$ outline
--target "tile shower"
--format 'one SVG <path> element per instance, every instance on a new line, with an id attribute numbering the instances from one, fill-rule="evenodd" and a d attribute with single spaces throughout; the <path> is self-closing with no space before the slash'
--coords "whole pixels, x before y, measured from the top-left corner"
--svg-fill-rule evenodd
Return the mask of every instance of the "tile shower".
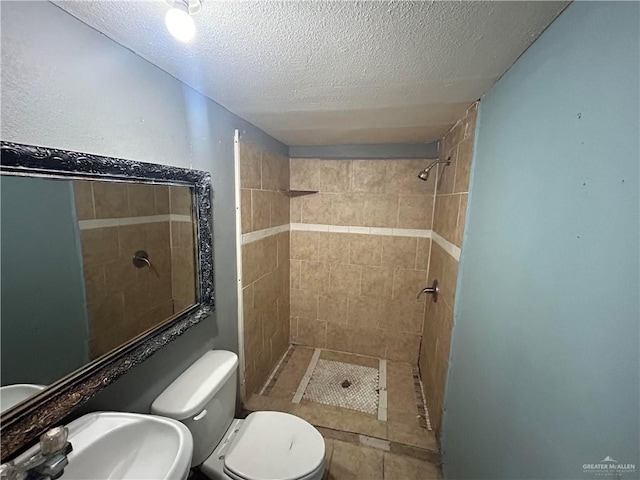
<path id="1" fill-rule="evenodd" d="M 287 159 L 247 143 L 240 143 L 242 250 L 246 407 L 276 409 L 296 413 L 326 428 L 355 433 L 388 442 L 396 448 L 419 448 L 418 457 L 428 457 L 435 441 L 430 427 L 439 434 L 448 361 L 458 263 L 463 234 L 477 109 L 473 105 L 440 142 L 440 160 L 450 160 L 449 166 L 438 165 L 425 183 L 416 175 L 435 159 L 341 160 L 309 159 Z M 379 412 L 344 413 L 359 407 L 339 408 L 340 401 L 323 399 L 311 378 L 332 378 L 332 372 L 323 370 L 328 364 L 347 373 L 349 365 L 372 369 L 376 405 L 381 406 L 383 393 L 386 412 L 382 419 Z M 427 296 L 416 297 L 418 292 L 437 278 L 440 284 L 440 298 L 436 304 Z M 382 361 L 385 366 L 385 384 L 381 383 Z M 341 421 L 354 415 L 353 424 Z"/>

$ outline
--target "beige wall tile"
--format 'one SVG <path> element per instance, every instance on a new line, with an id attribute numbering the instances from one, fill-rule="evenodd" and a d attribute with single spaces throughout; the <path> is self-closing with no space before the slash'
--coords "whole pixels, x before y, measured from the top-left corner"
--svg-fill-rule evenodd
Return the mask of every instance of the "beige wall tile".
<path id="1" fill-rule="evenodd" d="M 437 195 L 435 202 L 435 214 L 433 224 L 433 229 L 439 234 L 451 242 L 454 240 L 456 229 L 460 199 L 460 195 L 456 194 L 452 195 Z"/>
<path id="2" fill-rule="evenodd" d="M 356 296 L 360 295 L 360 288 L 362 267 L 355 265 L 331 264 L 330 293 L 338 293 Z"/>
<path id="3" fill-rule="evenodd" d="M 341 351 L 349 351 L 348 332 L 345 320 L 345 323 L 327 322 L 326 344 L 326 348 Z"/>
<path id="4" fill-rule="evenodd" d="M 154 252 L 162 250 L 167 250 L 171 247 L 170 240 L 170 226 L 169 222 L 156 222 L 154 223 L 148 223 L 143 225 L 146 237 L 146 247 L 150 256 Z"/>
<path id="5" fill-rule="evenodd" d="M 393 287 L 393 267 L 387 267 L 363 266 L 362 271 L 362 284 L 361 286 L 363 295 L 372 295 L 391 298 Z"/>
<path id="6" fill-rule="evenodd" d="M 417 238 L 417 243 L 418 241 L 417 250 L 416 269 L 421 270 L 428 270 L 430 252 L 431 250 L 431 239 L 427 238 Z"/>
<path id="7" fill-rule="evenodd" d="M 443 300 L 447 303 L 449 307 L 453 308 L 456 290 L 457 275 L 458 269 L 458 263 L 455 259 L 448 255 L 445 256 L 445 268 L 443 278 L 441 285 L 441 292 Z"/>
<path id="8" fill-rule="evenodd" d="M 298 317 L 303 317 L 312 320 L 318 319 L 318 293 L 304 290 L 291 290 L 291 300 L 290 302 L 291 316 Z"/>
<path id="9" fill-rule="evenodd" d="M 169 214 L 170 210 L 169 187 L 164 185 L 154 185 L 154 192 L 155 214 Z"/>
<path id="10" fill-rule="evenodd" d="M 257 315 L 255 316 L 244 317 L 244 342 L 245 354 L 248 361 L 255 361 L 258 354 L 264 347 L 263 344 L 263 331 L 261 319 Z"/>
<path id="11" fill-rule="evenodd" d="M 291 258 L 300 260 L 317 261 L 319 260 L 318 254 L 319 248 L 318 250 L 319 239 L 322 234 L 318 232 L 295 231 L 291 231 Z"/>
<path id="12" fill-rule="evenodd" d="M 403 194 L 415 194 L 434 195 L 435 175 L 431 174 L 429 180 L 426 182 L 419 180 L 417 176 L 419 172 L 428 166 L 433 160 L 430 159 L 418 160 L 390 160 L 385 162 L 387 165 L 385 187 L 385 193 L 398 195 Z"/>
<path id="13" fill-rule="evenodd" d="M 323 233 L 319 237 L 319 258 L 323 261 L 334 263 L 349 263 L 350 247 L 350 235 L 346 233 Z"/>
<path id="14" fill-rule="evenodd" d="M 119 256 L 123 259 L 132 259 L 136 251 L 141 250 L 147 250 L 148 248 L 146 236 L 147 232 L 146 227 L 143 223 L 138 225 L 129 225 L 116 227 L 112 227 L 117 231 L 117 240 L 119 247 Z M 106 259 L 104 261 L 114 260 L 114 258 Z"/>
<path id="15" fill-rule="evenodd" d="M 380 329 L 376 329 L 355 327 L 349 327 L 347 333 L 348 337 L 349 351 L 358 354 L 372 356 L 380 358 L 385 358 L 386 342 L 386 331 Z"/>
<path id="16" fill-rule="evenodd" d="M 119 256 L 118 239 L 118 227 L 110 227 L 108 228 L 100 228 L 81 231 L 81 238 L 83 258 L 83 264 L 85 267 L 116 260 Z"/>
<path id="17" fill-rule="evenodd" d="M 104 273 L 105 290 L 108 295 L 112 295 L 136 288 L 138 284 L 138 270 L 132 263 L 130 259 L 118 259 L 104 264 L 103 263 Z M 89 292 L 89 285 L 85 280 L 85 286 L 87 290 L 87 295 Z"/>
<path id="18" fill-rule="evenodd" d="M 375 329 L 378 328 L 380 313 L 380 301 L 378 297 L 372 296 L 359 296 L 357 297 L 348 297 L 348 311 L 347 322 L 350 327 L 359 327 L 371 329 Z"/>
<path id="19" fill-rule="evenodd" d="M 332 213 L 332 225 L 362 226 L 364 223 L 364 206 L 365 196 L 358 194 L 333 194 Z"/>
<path id="20" fill-rule="evenodd" d="M 350 190 L 351 178 L 351 166 L 352 162 L 347 160 L 320 160 L 320 190 L 323 192 L 333 192 L 338 193 L 347 192 Z"/>
<path id="21" fill-rule="evenodd" d="M 241 188 L 254 189 L 262 189 L 261 172 L 261 151 L 257 146 L 242 142 L 239 144 L 240 152 L 240 178 Z"/>
<path id="22" fill-rule="evenodd" d="M 284 266 L 288 267 L 290 259 L 290 232 L 283 232 L 276 235 L 277 257 L 277 266 Z"/>
<path id="23" fill-rule="evenodd" d="M 190 187 L 174 186 L 169 187 L 170 207 L 170 212 L 174 214 L 187 215 L 192 215 L 192 191 Z"/>
<path id="24" fill-rule="evenodd" d="M 243 315 L 245 318 L 251 318 L 255 315 L 254 300 L 254 285 L 249 285 L 243 288 Z"/>
<path id="25" fill-rule="evenodd" d="M 114 182 L 93 182 L 93 193 L 95 209 L 95 214 L 97 219 L 115 218 L 120 218 L 129 216 L 128 201 L 128 195 L 127 184 Z"/>
<path id="26" fill-rule="evenodd" d="M 429 277 L 428 281 L 429 285 L 436 279 L 441 283 L 444 277 L 444 272 L 448 254 L 444 251 L 440 245 L 433 241 L 432 245 L 429 272 Z"/>
<path id="27" fill-rule="evenodd" d="M 290 341 L 296 343 L 297 343 L 297 330 L 298 332 L 297 325 L 297 317 L 291 317 L 290 320 Z"/>
<path id="28" fill-rule="evenodd" d="M 290 282 L 291 289 L 300 289 L 301 273 L 301 262 L 303 261 L 297 260 L 290 260 Z"/>
<path id="29" fill-rule="evenodd" d="M 417 229 L 431 229 L 433 214 L 433 205 L 434 197 L 422 195 L 401 195 L 399 199 L 398 228 Z"/>
<path id="30" fill-rule="evenodd" d="M 262 149 L 262 189 L 276 191 L 283 188 L 283 178 L 282 165 L 285 161 L 283 157 L 268 151 Z"/>
<path id="31" fill-rule="evenodd" d="M 463 141 L 458 145 L 457 156 L 454 192 L 468 192 L 469 188 L 469 182 L 471 166 L 473 154 L 473 138 L 469 137 Z"/>
<path id="32" fill-rule="evenodd" d="M 261 304 L 259 311 L 260 318 L 263 325 L 263 344 L 265 348 L 270 348 L 271 339 L 277 334 L 279 323 L 277 313 L 277 300 L 274 299 L 272 302 Z"/>
<path id="33" fill-rule="evenodd" d="M 457 160 L 457 149 L 454 147 L 444 159 L 449 159 L 450 163 L 449 165 L 443 164 L 438 164 L 437 181 L 437 194 L 448 194 L 453 193 L 455 180 Z"/>
<path id="34" fill-rule="evenodd" d="M 98 264 L 96 265 L 84 265 L 84 279 L 85 285 L 87 306 L 90 307 L 99 305 L 106 297 L 106 287 L 104 269 L 104 264 Z"/>
<path id="35" fill-rule="evenodd" d="M 270 223 L 272 227 L 288 224 L 290 221 L 290 202 L 288 197 L 281 193 L 275 191 L 272 192 L 271 215 Z"/>
<path id="36" fill-rule="evenodd" d="M 329 293 L 330 268 L 330 264 L 325 262 L 317 262 L 301 261 L 300 272 L 300 289 L 307 290 L 319 293 Z"/>
<path id="37" fill-rule="evenodd" d="M 366 195 L 364 202 L 364 211 L 363 218 L 364 226 L 377 227 L 383 227 L 392 228 L 397 227 L 398 215 L 398 208 L 399 198 L 395 195 Z"/>
<path id="38" fill-rule="evenodd" d="M 277 299 L 277 291 L 275 277 L 275 272 L 269 272 L 254 282 L 255 296 L 255 304 L 257 309 L 263 308 Z"/>
<path id="39" fill-rule="evenodd" d="M 251 190 L 245 189 L 241 189 L 241 223 L 242 233 L 248 233 L 254 230 L 252 228 Z"/>
<path id="40" fill-rule="evenodd" d="M 354 235 L 350 235 L 350 264 L 377 266 L 381 264 L 382 248 L 382 236 L 352 234 Z"/>
<path id="41" fill-rule="evenodd" d="M 290 188 L 293 190 L 321 190 L 321 161 L 317 159 L 290 159 Z"/>
<path id="42" fill-rule="evenodd" d="M 382 250 L 382 265 L 396 268 L 400 267 L 405 268 L 415 268 L 417 255 L 417 238 L 407 237 L 400 237 L 384 236 Z"/>
<path id="43" fill-rule="evenodd" d="M 261 240 L 243 245 L 242 248 L 242 258 L 243 284 L 246 285 L 250 284 L 268 272 L 275 270 L 277 267 L 277 240 L 275 236 L 271 236 Z"/>
<path id="44" fill-rule="evenodd" d="M 427 286 L 427 272 L 419 270 L 396 268 L 394 274 L 393 299 L 415 300 L 417 295 L 421 289 Z M 421 296 L 419 300 L 424 303 L 425 296 Z"/>
<path id="45" fill-rule="evenodd" d="M 128 338 L 122 339 L 122 333 L 128 330 L 125 318 L 123 296 L 121 293 L 107 298 L 100 305 L 92 308 L 88 311 L 89 329 L 89 334 L 91 339 L 101 340 L 103 336 L 106 337 L 100 348 L 102 354 L 122 344 L 122 340 L 126 341 Z"/>
<path id="46" fill-rule="evenodd" d="M 252 227 L 254 231 L 265 229 L 271 227 L 271 206 L 273 198 L 273 193 L 269 191 L 255 190 L 251 190 L 252 220 Z"/>
<path id="47" fill-rule="evenodd" d="M 358 193 L 362 193 L 381 194 L 385 193 L 386 169 L 387 161 L 381 160 L 354 160 L 352 164 L 353 179 L 352 180 L 352 191 Z"/>
<path id="48" fill-rule="evenodd" d="M 301 223 L 301 210 L 303 197 L 290 197 L 290 223 Z"/>
<path id="49" fill-rule="evenodd" d="M 154 215 L 156 211 L 155 204 L 155 186 L 148 184 L 127 184 L 128 191 L 129 213 L 130 216 L 150 216 Z"/>
<path id="50" fill-rule="evenodd" d="M 301 344 L 320 348 L 324 348 L 326 344 L 326 340 L 327 322 L 318 320 L 312 320 L 301 317 L 298 320 L 298 330 L 297 341 Z"/>
<path id="51" fill-rule="evenodd" d="M 380 327 L 388 330 L 392 332 L 399 332 L 421 334 L 423 325 L 425 306 L 424 302 L 418 301 L 415 299 L 385 299 L 381 304 Z"/>
<path id="52" fill-rule="evenodd" d="M 389 332 L 387 339 L 387 348 L 386 355 L 388 359 L 405 362 L 408 362 L 412 364 L 417 364 L 419 352 L 421 336 L 420 334 L 416 334 L 396 332 Z"/>
<path id="53" fill-rule="evenodd" d="M 74 199 L 78 220 L 95 219 L 95 212 L 93 198 L 92 181 L 77 180 L 73 180 Z"/>
<path id="54" fill-rule="evenodd" d="M 454 242 L 457 246 L 462 247 L 462 243 L 465 225 L 466 212 L 467 206 L 468 194 L 461 194 L 460 198 L 460 202 L 457 219 L 456 233 L 455 235 Z"/>
<path id="55" fill-rule="evenodd" d="M 318 301 L 318 319 L 333 323 L 347 324 L 348 303 L 348 298 L 346 294 L 335 293 L 335 294 L 320 295 Z"/>
<path id="56" fill-rule="evenodd" d="M 333 224 L 332 207 L 332 199 L 333 195 L 329 194 L 318 193 L 316 194 L 299 197 L 301 201 L 301 219 L 302 223 L 321 224 Z"/>

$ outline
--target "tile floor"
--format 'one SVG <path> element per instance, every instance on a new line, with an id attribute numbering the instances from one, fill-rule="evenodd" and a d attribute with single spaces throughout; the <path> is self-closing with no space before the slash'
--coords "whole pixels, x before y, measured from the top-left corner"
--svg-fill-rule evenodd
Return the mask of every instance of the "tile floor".
<path id="1" fill-rule="evenodd" d="M 291 413 L 305 419 L 318 428 L 327 443 L 328 479 L 340 480 L 345 479 L 440 479 L 438 446 L 433 432 L 425 428 L 425 422 L 419 412 L 419 399 L 415 392 L 412 364 L 387 361 L 387 421 L 381 421 L 374 415 L 344 408 L 312 402 L 303 398 L 299 403 L 291 402 L 311 360 L 314 349 L 295 345 L 275 373 L 275 377 L 261 394 L 253 394 L 245 403 L 246 411 L 273 410 Z M 326 350 L 321 350 L 320 359 L 330 360 L 378 368 L 380 359 Z"/>

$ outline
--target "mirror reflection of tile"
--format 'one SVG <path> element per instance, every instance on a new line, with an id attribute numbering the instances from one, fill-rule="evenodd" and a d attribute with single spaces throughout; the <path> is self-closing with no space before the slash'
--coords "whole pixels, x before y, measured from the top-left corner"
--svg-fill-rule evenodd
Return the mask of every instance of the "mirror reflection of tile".
<path id="1" fill-rule="evenodd" d="M 75 203 L 81 239 L 89 329 L 90 358 L 95 359 L 195 303 L 196 287 L 195 279 L 194 230 L 192 219 L 192 196 L 189 187 L 76 180 L 73 184 Z M 138 250 L 147 252 L 150 264 L 137 269 L 131 261 Z"/>

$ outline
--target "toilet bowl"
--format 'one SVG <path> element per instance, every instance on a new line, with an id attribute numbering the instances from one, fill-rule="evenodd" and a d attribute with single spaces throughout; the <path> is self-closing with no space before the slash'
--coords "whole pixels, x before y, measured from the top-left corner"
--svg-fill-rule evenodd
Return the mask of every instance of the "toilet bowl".
<path id="1" fill-rule="evenodd" d="M 280 412 L 254 412 L 245 419 L 234 419 L 236 394 L 238 359 L 234 353 L 225 351 L 208 351 L 162 392 L 152 404 L 151 410 L 153 414 L 169 417 L 183 422 L 192 433 L 194 444 L 192 467 L 199 467 L 203 474 L 212 480 L 320 480 L 324 472 L 325 445 L 322 436 L 311 424 L 296 416 Z"/>

